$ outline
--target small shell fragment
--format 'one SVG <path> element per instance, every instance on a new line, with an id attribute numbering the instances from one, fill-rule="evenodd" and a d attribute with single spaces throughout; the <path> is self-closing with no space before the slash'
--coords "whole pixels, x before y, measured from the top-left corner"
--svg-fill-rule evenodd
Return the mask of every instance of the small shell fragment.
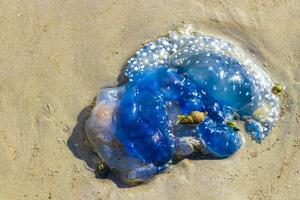
<path id="1" fill-rule="evenodd" d="M 194 125 L 202 123 L 205 119 L 205 118 L 208 114 L 208 112 L 192 111 L 190 114 L 186 115 L 177 115 L 177 120 L 176 124 L 178 125 L 179 123 L 182 124 L 196 124 Z"/>
<path id="2" fill-rule="evenodd" d="M 278 94 L 283 91 L 284 88 L 283 85 L 279 84 L 280 83 L 275 83 L 272 89 L 272 91 L 274 94 Z"/>
<path id="3" fill-rule="evenodd" d="M 225 123 L 235 131 L 240 131 L 240 130 L 233 121 L 229 121 Z"/>
<path id="4" fill-rule="evenodd" d="M 100 160 L 97 162 L 96 170 L 97 174 L 98 172 L 100 176 L 104 178 L 108 177 L 109 173 L 110 173 L 110 169 L 108 167 L 105 163 L 104 161 Z"/>

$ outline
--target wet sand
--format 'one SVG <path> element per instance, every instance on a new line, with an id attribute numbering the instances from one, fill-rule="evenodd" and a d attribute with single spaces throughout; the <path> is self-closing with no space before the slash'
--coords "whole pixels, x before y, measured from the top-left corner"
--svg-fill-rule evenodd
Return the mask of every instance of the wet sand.
<path id="1" fill-rule="evenodd" d="M 190 199 L 239 199 L 244 200 L 298 199 L 300 195 L 300 112 L 299 108 L 300 84 L 300 2 L 287 0 L 255 0 L 251 1 L 233 0 L 217 1 L 193 0 L 187 1 L 175 0 L 135 1 L 131 0 L 107 1 L 71 1 L 12 1 L 0 1 L 0 117 L 0 199 L 66 199 Z M 159 175 L 149 183 L 136 187 L 127 188 L 116 180 L 95 178 L 94 172 L 87 169 L 88 163 L 82 157 L 86 150 L 83 146 L 83 123 L 88 113 L 87 107 L 101 87 L 114 85 L 127 59 L 144 43 L 177 28 L 184 24 L 193 24 L 195 28 L 204 33 L 224 38 L 245 49 L 262 62 L 275 81 L 285 84 L 286 88 L 283 103 L 284 114 L 271 135 L 261 144 L 257 144 L 245 135 L 245 145 L 237 154 L 230 158 L 222 160 L 183 160 L 166 173 Z"/>

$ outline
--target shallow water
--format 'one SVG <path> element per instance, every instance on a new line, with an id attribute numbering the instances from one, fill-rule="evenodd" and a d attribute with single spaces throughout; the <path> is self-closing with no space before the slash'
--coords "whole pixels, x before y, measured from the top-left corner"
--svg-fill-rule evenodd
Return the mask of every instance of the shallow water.
<path id="1" fill-rule="evenodd" d="M 0 151 L 0 199 L 96 199 L 186 199 L 280 199 L 297 199 L 299 195 L 300 164 L 299 107 L 300 58 L 299 53 L 299 1 L 195 1 L 141 1 L 133 3 L 132 1 L 70 1 L 42 1 L 21 2 L 15 1 L 1 2 L 1 12 L 0 83 Z M 117 78 L 125 61 L 146 41 L 162 35 L 183 23 L 192 24 L 204 33 L 224 38 L 243 48 L 263 62 L 275 81 L 286 84 L 285 113 L 272 134 L 260 145 L 247 139 L 246 146 L 233 157 L 227 160 L 185 160 L 177 164 L 171 172 L 160 175 L 148 184 L 132 188 L 124 188 L 116 181 L 95 179 L 94 173 L 86 170 L 84 161 L 72 155 L 76 148 L 82 149 L 80 145 L 70 151 L 67 144 L 70 137 L 75 138 L 75 143 L 82 143 L 82 125 L 88 112 L 84 108 L 89 105 L 98 90 Z"/>

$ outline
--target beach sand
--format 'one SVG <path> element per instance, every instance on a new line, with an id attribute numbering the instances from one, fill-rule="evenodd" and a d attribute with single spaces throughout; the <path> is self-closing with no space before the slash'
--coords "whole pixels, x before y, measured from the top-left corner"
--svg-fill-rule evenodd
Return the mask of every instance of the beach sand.
<path id="1" fill-rule="evenodd" d="M 0 138 L 0 200 L 39 199 L 71 200 L 78 199 L 96 200 L 101 199 L 173 199 L 250 200 L 287 200 L 300 199 L 300 112 L 299 108 L 300 84 L 300 1 L 284 0 L 219 0 L 192 0 L 188 1 L 176 0 L 146 0 L 142 1 L 116 0 L 108 1 L 92 0 L 88 1 L 56 0 L 31 1 L 1 0 L 0 5 Z M 249 52 L 262 62 L 275 81 L 285 84 L 286 90 L 282 104 L 284 113 L 271 135 L 261 144 L 257 144 L 244 134 L 245 144 L 241 150 L 232 157 L 222 160 L 183 160 L 167 172 L 157 176 L 149 183 L 135 187 L 126 187 L 115 180 L 95 178 L 94 172 L 87 169 L 87 164 L 77 150 L 83 147 L 79 144 L 83 138 L 83 123 L 88 113 L 87 107 L 100 88 L 117 84 L 117 79 L 128 58 L 147 41 L 152 40 L 185 24 L 190 24 L 203 33 L 224 38 Z"/>

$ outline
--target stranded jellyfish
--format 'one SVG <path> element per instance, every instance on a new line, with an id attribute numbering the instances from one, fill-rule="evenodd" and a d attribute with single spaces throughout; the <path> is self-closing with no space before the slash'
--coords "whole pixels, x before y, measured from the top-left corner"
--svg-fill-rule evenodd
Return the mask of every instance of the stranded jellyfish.
<path id="1" fill-rule="evenodd" d="M 125 69 L 125 76 L 129 79 L 126 83 L 118 87 L 102 89 L 97 97 L 96 104 L 86 123 L 86 134 L 95 151 L 105 166 L 119 174 L 123 181 L 130 184 L 135 184 L 144 182 L 168 167 L 173 157 L 177 156 L 184 157 L 195 153 L 204 154 L 216 158 L 225 158 L 235 153 L 242 146 L 242 138 L 235 121 L 240 120 L 245 121 L 245 129 L 258 143 L 270 133 L 278 118 L 280 110 L 279 99 L 276 94 L 280 92 L 280 87 L 274 83 L 258 61 L 247 55 L 244 51 L 221 39 L 192 32 L 188 29 L 181 32 L 171 32 L 168 36 L 159 38 L 155 41 L 147 43 L 130 58 Z"/>

